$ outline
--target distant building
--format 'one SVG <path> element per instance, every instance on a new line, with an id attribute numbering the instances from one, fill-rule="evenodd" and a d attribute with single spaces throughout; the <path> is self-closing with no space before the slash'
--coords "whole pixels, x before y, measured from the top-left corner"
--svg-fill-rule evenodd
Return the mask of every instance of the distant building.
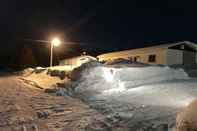
<path id="1" fill-rule="evenodd" d="M 81 55 L 83 56 L 79 56 L 66 59 L 60 61 L 59 64 L 61 66 L 68 65 L 72 66 L 77 67 L 83 64 L 84 63 L 95 60 L 98 60 L 96 58 L 88 55 Z"/>
<path id="2" fill-rule="evenodd" d="M 172 65 L 192 65 L 197 63 L 197 52 L 196 54 L 197 49 L 197 45 L 193 43 L 188 41 L 183 41 L 185 42 L 180 42 L 176 43 L 159 45 L 155 46 L 148 47 L 136 49 L 127 50 L 109 53 L 103 54 L 96 57 L 100 60 L 98 61 L 105 61 L 112 60 L 120 58 L 128 59 L 132 61 L 140 62 L 150 64 Z"/>

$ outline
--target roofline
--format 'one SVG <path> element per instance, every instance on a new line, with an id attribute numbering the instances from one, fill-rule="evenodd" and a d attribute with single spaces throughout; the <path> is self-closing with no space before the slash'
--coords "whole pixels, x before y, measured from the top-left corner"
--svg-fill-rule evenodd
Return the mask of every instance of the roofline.
<path id="1" fill-rule="evenodd" d="M 187 44 L 191 44 L 193 48 L 194 47 L 197 51 L 197 46 L 194 42 L 188 41 L 181 41 L 179 42 L 170 43 L 166 44 L 162 44 L 150 46 L 145 47 L 141 48 L 128 49 L 124 50 L 111 52 L 103 54 L 96 56 L 99 57 L 105 55 L 110 55 L 111 54 L 125 52 L 130 51 L 134 51 L 142 49 L 155 48 L 157 47 L 162 49 L 166 49 L 172 46 L 178 45 L 183 43 Z"/>
<path id="2" fill-rule="evenodd" d="M 86 57 L 84 56 L 88 57 L 97 58 L 90 55 L 79 55 L 81 56 L 76 56 L 72 57 L 59 60 L 60 61 L 68 60 L 73 59 L 79 58 L 82 57 Z"/>

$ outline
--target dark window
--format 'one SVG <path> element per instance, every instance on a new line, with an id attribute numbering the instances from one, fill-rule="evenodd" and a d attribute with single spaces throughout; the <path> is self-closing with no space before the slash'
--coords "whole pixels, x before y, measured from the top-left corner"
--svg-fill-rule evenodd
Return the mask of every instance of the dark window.
<path id="1" fill-rule="evenodd" d="M 133 58 L 132 57 L 128 57 L 129 60 L 132 61 L 133 61 Z"/>
<path id="2" fill-rule="evenodd" d="M 184 50 L 185 48 L 185 46 L 184 45 L 180 45 L 180 49 Z"/>
<path id="3" fill-rule="evenodd" d="M 138 61 L 137 60 L 137 57 L 134 57 L 134 62 Z"/>
<path id="4" fill-rule="evenodd" d="M 151 62 L 156 62 L 156 55 L 149 55 L 148 61 Z"/>
<path id="5" fill-rule="evenodd" d="M 139 62 L 140 60 L 140 56 L 136 56 L 135 58 L 134 56 L 134 62 Z"/>

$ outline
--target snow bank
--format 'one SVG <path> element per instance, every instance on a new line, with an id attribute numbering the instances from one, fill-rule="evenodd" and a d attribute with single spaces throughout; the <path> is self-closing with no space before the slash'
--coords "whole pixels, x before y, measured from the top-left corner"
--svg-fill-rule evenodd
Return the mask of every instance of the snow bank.
<path id="1" fill-rule="evenodd" d="M 173 107 L 175 108 L 187 105 L 194 97 L 190 96 L 194 90 L 197 85 L 196 81 L 189 81 L 190 78 L 187 75 L 182 69 L 174 69 L 167 67 L 155 67 L 133 68 L 111 68 L 100 66 L 99 67 L 95 67 L 91 69 L 87 72 L 83 72 L 83 74 L 79 80 L 75 84 L 75 93 L 79 94 L 83 99 L 90 100 L 99 100 L 110 101 L 110 103 L 116 101 L 123 103 L 130 103 L 140 105 L 145 105 Z"/>
<path id="2" fill-rule="evenodd" d="M 76 90 L 80 92 L 84 90 L 86 91 L 89 90 L 93 90 L 97 92 L 99 91 L 104 93 L 111 92 L 120 92 L 126 90 L 130 88 L 133 88 L 144 85 L 166 81 L 177 80 L 185 80 L 189 79 L 188 75 L 181 69 L 174 69 L 167 67 L 148 67 L 140 68 L 142 67 L 136 68 L 128 68 L 130 67 L 124 68 L 112 68 L 100 66 L 97 67 L 89 68 L 88 72 L 86 67 L 84 72 L 77 78 L 80 78 L 78 82 L 78 87 L 77 85 Z"/>
<path id="3" fill-rule="evenodd" d="M 17 74 L 19 74 L 24 76 L 32 74 L 34 70 L 33 68 L 27 68 L 22 71 Z"/>
<path id="4" fill-rule="evenodd" d="M 75 68 L 77 67 L 73 65 L 72 66 L 70 65 L 65 65 L 63 66 L 58 66 L 48 67 L 48 69 L 53 70 L 66 71 L 71 71 Z"/>
<path id="5" fill-rule="evenodd" d="M 47 74 L 47 70 L 45 71 L 44 71 L 40 73 L 33 73 L 27 76 L 24 76 L 23 79 L 27 80 L 32 81 L 34 82 L 42 88 L 45 89 L 50 88 L 52 87 L 58 83 L 64 83 L 65 80 L 61 79 L 62 78 L 55 76 L 57 77 L 52 77 L 51 75 Z"/>
<path id="6" fill-rule="evenodd" d="M 134 62 L 130 60 L 121 58 L 119 58 L 117 59 L 108 61 L 103 65 L 109 66 L 114 65 L 112 66 L 121 67 L 141 67 L 150 66 L 147 64 L 138 62 Z"/>
<path id="7" fill-rule="evenodd" d="M 197 100 L 194 100 L 192 103 L 181 112 L 177 115 L 176 124 L 176 129 L 175 127 L 174 131 L 184 131 L 188 130 L 193 131 L 197 130 L 197 111 L 196 113 L 197 107 Z"/>
<path id="8" fill-rule="evenodd" d="M 76 68 L 71 72 L 70 76 L 71 80 L 76 81 L 82 78 L 84 74 L 88 74 L 91 73 L 93 68 L 97 67 L 102 66 L 102 64 L 96 61 L 92 61 L 85 63 L 80 66 L 81 67 Z"/>
<path id="9" fill-rule="evenodd" d="M 80 71 L 82 72 L 78 80 L 74 82 L 75 90 L 74 89 L 76 95 L 85 101 L 91 106 L 107 114 L 110 118 L 115 119 L 123 119 L 128 121 L 128 122 L 133 128 L 137 125 L 143 125 L 143 121 L 147 126 L 153 125 L 158 126 L 162 124 L 167 124 L 171 125 L 175 124 L 175 120 L 176 114 L 179 110 L 186 106 L 197 97 L 197 83 L 195 79 L 191 79 L 182 69 L 175 69 L 167 67 L 152 66 L 144 67 L 132 67 L 118 68 L 99 66 L 94 66 L 90 68 L 85 68 L 86 71 Z"/>
<path id="10" fill-rule="evenodd" d="M 67 78 L 71 70 L 66 68 L 68 67 L 62 68 L 62 65 L 59 69 L 57 65 L 56 67 L 52 68 L 47 68 L 37 67 L 33 69 L 32 68 L 28 69 L 25 69 L 22 74 L 23 78 L 21 79 L 27 80 L 25 81 L 36 83 L 40 88 L 45 89 L 49 89 L 53 88 L 59 84 L 60 83 L 65 83 L 65 81 L 70 81 Z"/>

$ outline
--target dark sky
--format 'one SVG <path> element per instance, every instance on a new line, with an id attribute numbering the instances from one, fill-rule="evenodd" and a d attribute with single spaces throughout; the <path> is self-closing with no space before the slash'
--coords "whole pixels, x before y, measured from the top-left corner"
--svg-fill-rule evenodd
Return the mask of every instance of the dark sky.
<path id="1" fill-rule="evenodd" d="M 9 47 L 15 47 L 15 40 L 28 38 L 33 39 L 42 39 L 46 40 L 51 38 L 53 36 L 60 36 L 67 41 L 76 41 L 88 43 L 90 47 L 109 48 L 107 49 L 116 50 L 128 48 L 134 48 L 146 46 L 154 44 L 187 40 L 197 42 L 197 9 L 196 7 L 197 3 L 190 0 L 1 0 L 0 7 L 0 29 L 2 42 L 0 44 L 1 49 L 5 48 L 5 45 Z"/>

